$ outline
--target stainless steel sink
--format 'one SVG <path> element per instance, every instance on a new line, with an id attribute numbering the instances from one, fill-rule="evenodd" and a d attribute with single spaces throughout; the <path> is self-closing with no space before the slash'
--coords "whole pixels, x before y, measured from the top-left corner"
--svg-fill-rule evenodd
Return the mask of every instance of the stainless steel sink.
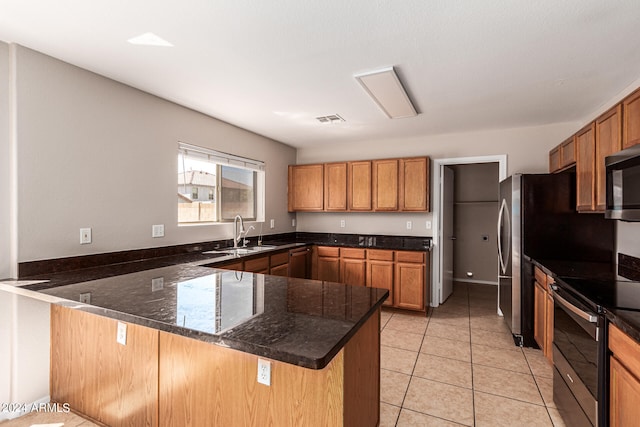
<path id="1" fill-rule="evenodd" d="M 262 251 L 275 249 L 278 246 L 270 245 L 263 245 L 261 246 L 242 247 L 236 248 L 231 247 L 216 249 L 216 250 L 204 252 L 204 254 L 222 254 L 245 255 L 255 253 Z"/>

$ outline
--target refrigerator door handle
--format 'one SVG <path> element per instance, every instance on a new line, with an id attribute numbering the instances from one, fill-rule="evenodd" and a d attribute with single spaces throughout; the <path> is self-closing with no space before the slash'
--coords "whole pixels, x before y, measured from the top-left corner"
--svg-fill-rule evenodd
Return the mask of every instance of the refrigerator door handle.
<path id="1" fill-rule="evenodd" d="M 505 199 L 503 199 L 500 209 L 499 214 L 497 226 L 498 242 L 498 252 L 500 265 L 502 273 L 506 273 L 506 269 L 507 265 L 504 259 L 504 255 L 502 245 L 502 225 L 505 220 L 510 223 L 509 216 L 507 204 Z M 509 227 L 507 227 L 507 232 L 509 232 Z"/>

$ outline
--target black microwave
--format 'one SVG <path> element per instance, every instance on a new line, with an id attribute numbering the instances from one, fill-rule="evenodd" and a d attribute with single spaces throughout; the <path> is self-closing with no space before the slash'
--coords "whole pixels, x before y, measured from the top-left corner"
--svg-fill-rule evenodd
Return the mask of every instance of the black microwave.
<path id="1" fill-rule="evenodd" d="M 621 151 L 605 158 L 606 178 L 606 206 L 605 217 L 627 221 L 640 221 L 640 144 Z"/>

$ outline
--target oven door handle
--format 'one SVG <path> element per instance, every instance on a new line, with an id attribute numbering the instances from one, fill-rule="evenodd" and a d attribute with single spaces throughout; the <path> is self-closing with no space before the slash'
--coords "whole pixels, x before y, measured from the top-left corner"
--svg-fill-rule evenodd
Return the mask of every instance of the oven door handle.
<path id="1" fill-rule="evenodd" d="M 590 323 L 597 323 L 598 317 L 594 314 L 583 310 L 577 307 L 569 302 L 558 294 L 557 292 L 553 291 L 553 295 L 554 301 L 559 302 L 562 306 L 566 308 L 572 312 L 576 315 Z"/>

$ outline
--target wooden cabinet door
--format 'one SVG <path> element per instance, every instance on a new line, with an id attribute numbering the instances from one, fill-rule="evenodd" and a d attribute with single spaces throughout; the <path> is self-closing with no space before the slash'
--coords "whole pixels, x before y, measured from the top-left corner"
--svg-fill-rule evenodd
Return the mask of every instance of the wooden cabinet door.
<path id="1" fill-rule="evenodd" d="M 595 172 L 595 211 L 604 212 L 606 203 L 605 157 L 622 150 L 622 104 L 617 105 L 596 119 L 596 139 Z"/>
<path id="2" fill-rule="evenodd" d="M 313 164 L 311 165 L 289 165 L 288 190 L 288 209 L 290 212 L 297 211 L 322 211 L 324 208 L 324 182 L 323 178 L 324 164 Z"/>
<path id="3" fill-rule="evenodd" d="M 359 161 L 357 162 L 348 162 L 348 187 L 347 191 L 348 205 L 349 210 L 358 211 L 370 211 L 372 207 L 372 182 L 371 161 Z"/>
<path id="4" fill-rule="evenodd" d="M 560 168 L 564 168 L 575 163 L 576 161 L 576 148 L 574 135 L 560 145 Z"/>
<path id="5" fill-rule="evenodd" d="M 425 310 L 424 291 L 425 293 L 425 269 L 424 264 L 397 262 L 395 266 L 394 295 L 394 302 L 396 307 L 417 310 Z"/>
<path id="6" fill-rule="evenodd" d="M 576 207 L 577 211 L 593 211 L 595 208 L 595 122 L 584 128 L 576 134 L 576 176 L 577 184 Z"/>
<path id="7" fill-rule="evenodd" d="M 348 285 L 361 286 L 366 286 L 366 265 L 365 260 L 344 258 L 340 258 L 340 272 L 341 278 L 340 282 Z"/>
<path id="8" fill-rule="evenodd" d="M 383 160 L 376 160 L 372 161 L 373 201 L 373 211 L 397 211 L 399 206 L 398 204 L 399 180 L 399 161 L 396 159 L 387 159 Z"/>
<path id="9" fill-rule="evenodd" d="M 399 162 L 399 210 L 404 211 L 429 211 L 429 159 L 426 157 L 417 158 L 401 159 Z"/>
<path id="10" fill-rule="evenodd" d="M 623 113 L 624 117 L 623 124 L 623 148 L 627 148 L 640 143 L 640 88 L 623 100 Z"/>
<path id="11" fill-rule="evenodd" d="M 324 165 L 324 193 L 325 211 L 347 211 L 347 165 L 346 161 L 341 163 L 329 163 Z"/>
<path id="12" fill-rule="evenodd" d="M 557 146 L 549 152 L 549 172 L 552 173 L 558 171 L 560 168 L 560 146 Z"/>
<path id="13" fill-rule="evenodd" d="M 394 285 L 393 281 L 394 275 L 394 261 L 367 260 L 367 266 L 366 283 L 367 287 L 386 289 L 389 291 L 389 295 L 383 304 L 386 306 L 394 306 Z"/>
<path id="14" fill-rule="evenodd" d="M 340 282 L 340 258 L 336 257 L 327 257 L 319 256 L 317 260 L 317 280 L 335 282 Z"/>
<path id="15" fill-rule="evenodd" d="M 622 427 L 636 425 L 640 417 L 640 381 L 630 372 L 624 366 L 616 357 L 610 357 L 610 427 Z"/>
<path id="16" fill-rule="evenodd" d="M 309 248 L 301 248 L 289 251 L 289 267 L 288 276 L 296 278 L 308 278 L 309 276 L 308 269 L 309 271 L 309 259 L 310 253 Z"/>
<path id="17" fill-rule="evenodd" d="M 543 351 L 545 350 L 545 338 L 544 340 L 546 313 L 546 292 L 538 282 L 535 282 L 534 291 L 534 338 L 536 342 Z"/>

